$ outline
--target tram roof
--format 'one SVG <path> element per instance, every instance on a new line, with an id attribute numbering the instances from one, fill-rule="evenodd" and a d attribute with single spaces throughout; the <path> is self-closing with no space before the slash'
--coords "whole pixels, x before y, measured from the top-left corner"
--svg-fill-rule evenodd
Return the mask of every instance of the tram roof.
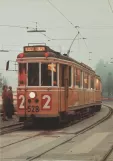
<path id="1" fill-rule="evenodd" d="M 45 57 L 45 52 L 48 52 L 49 53 L 48 57 L 52 57 L 59 58 L 59 59 L 71 61 L 76 63 L 84 67 L 84 68 L 88 68 L 86 69 L 93 71 L 91 72 L 95 72 L 92 68 L 81 62 L 81 63 L 70 57 L 66 54 L 63 54 L 63 55 L 59 52 L 56 51 L 52 49 L 48 46 L 44 46 L 40 45 L 40 46 L 24 46 L 24 53 L 24 57 Z M 32 48 L 37 47 L 35 48 L 40 47 L 44 47 L 45 49 L 45 51 L 25 51 L 25 49 L 28 47 L 29 48 L 30 47 L 34 47 Z M 101 76 L 96 75 L 99 77 Z"/>

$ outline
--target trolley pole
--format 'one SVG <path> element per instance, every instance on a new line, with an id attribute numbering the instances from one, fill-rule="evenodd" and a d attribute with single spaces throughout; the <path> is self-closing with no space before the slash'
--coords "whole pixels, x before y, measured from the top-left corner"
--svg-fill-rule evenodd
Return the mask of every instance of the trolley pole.
<path id="1" fill-rule="evenodd" d="M 73 44 L 76 38 L 79 34 L 80 33 L 79 30 L 76 36 L 75 36 L 67 52 L 68 57 L 70 52 L 70 51 Z"/>

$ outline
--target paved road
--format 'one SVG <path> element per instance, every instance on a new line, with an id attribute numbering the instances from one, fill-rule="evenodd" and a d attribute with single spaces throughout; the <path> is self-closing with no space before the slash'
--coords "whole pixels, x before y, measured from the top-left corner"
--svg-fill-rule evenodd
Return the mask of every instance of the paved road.
<path id="1" fill-rule="evenodd" d="M 75 161 L 82 160 L 80 161 L 89 160 L 98 161 L 105 155 L 107 151 L 113 144 L 113 115 L 109 120 L 101 124 L 90 131 L 86 132 L 85 134 L 81 135 L 76 138 L 72 139 L 71 141 L 66 144 L 59 147 L 47 153 L 40 158 L 40 160 L 46 160 L 46 157 L 48 160 L 52 160 L 54 157 L 57 161 L 58 159 L 71 160 L 77 160 Z M 112 160 L 108 160 L 110 161 L 113 161 L 113 154 L 108 158 Z M 111 106 L 113 103 L 112 101 Z M 37 160 L 36 158 L 35 161 Z"/>
<path id="2" fill-rule="evenodd" d="M 15 115 L 14 114 L 12 119 L 8 119 L 8 121 L 2 121 L 2 118 L 0 114 L 0 129 L 4 127 L 5 127 L 19 123 L 19 120 L 17 116 Z"/>
<path id="3" fill-rule="evenodd" d="M 69 138 L 73 137 L 75 132 L 95 122 L 108 112 L 108 108 L 102 108 L 101 112 L 94 116 L 77 124 L 65 129 L 53 131 L 46 132 L 35 130 L 37 131 L 19 131 L 8 134 L 1 136 L 1 146 L 7 146 L 3 148 L 2 147 L 1 152 L 2 156 L 1 156 L 3 161 L 7 160 L 7 161 L 12 159 L 20 161 L 19 160 L 23 161 L 27 158 L 40 154 L 45 151 L 65 141 L 71 139 Z M 112 128 L 111 120 L 112 121 L 113 121 L 113 117 L 107 121 L 108 122 L 102 124 L 88 132 L 79 136 L 78 137 L 71 140 L 65 144 L 58 147 L 53 150 L 52 150 L 39 158 L 38 159 L 51 161 L 52 160 L 65 160 L 88 161 L 88 159 L 93 159 L 98 157 L 98 159 L 101 153 L 102 155 L 109 148 L 109 144 L 113 141 L 109 140 L 113 137 Z M 21 141 L 24 139 L 31 137 L 32 135 L 32 138 L 27 140 Z M 18 142 L 17 141 L 19 142 L 15 145 L 14 142 Z M 9 146 L 8 147 L 9 144 L 13 144 Z"/>
<path id="4" fill-rule="evenodd" d="M 110 105 L 112 108 L 113 106 L 113 101 L 103 101 L 103 104 Z"/>

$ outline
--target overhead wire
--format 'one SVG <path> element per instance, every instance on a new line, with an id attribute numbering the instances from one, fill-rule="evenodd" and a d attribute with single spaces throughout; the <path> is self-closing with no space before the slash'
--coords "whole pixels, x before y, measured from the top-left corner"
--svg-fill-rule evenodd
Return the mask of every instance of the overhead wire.
<path id="1" fill-rule="evenodd" d="M 83 38 L 80 32 L 77 28 L 81 28 L 79 26 L 75 26 L 62 12 L 49 0 L 47 0 L 49 4 L 59 12 L 71 25 L 78 31 L 82 38 Z M 88 50 L 88 47 L 84 39 L 82 40 L 84 41 L 86 47 L 87 47 Z"/>
<path id="2" fill-rule="evenodd" d="M 13 25 L 0 25 L 0 27 L 11 27 L 24 28 L 29 29 L 30 28 L 34 29 L 34 28 L 26 26 Z"/>
<path id="3" fill-rule="evenodd" d="M 30 29 L 34 29 L 36 28 L 26 26 L 14 25 L 0 25 L 0 27 L 10 27 L 21 28 Z M 45 34 L 38 32 L 49 39 L 52 39 L 50 37 Z M 38 24 L 39 24 L 39 23 L 38 22 Z"/>
<path id="4" fill-rule="evenodd" d="M 113 13 L 113 9 L 111 4 L 110 1 L 111 0 L 108 0 L 108 3 L 112 13 Z"/>
<path id="5" fill-rule="evenodd" d="M 57 10 L 69 23 L 74 27 L 76 26 L 62 13 L 50 0 L 47 0 L 51 6 Z"/>

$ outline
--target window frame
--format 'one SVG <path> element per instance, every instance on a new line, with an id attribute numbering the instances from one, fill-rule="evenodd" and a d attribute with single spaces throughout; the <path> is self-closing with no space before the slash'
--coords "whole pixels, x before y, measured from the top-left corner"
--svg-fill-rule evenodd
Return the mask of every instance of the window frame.
<path id="1" fill-rule="evenodd" d="M 51 64 L 56 64 L 57 68 L 57 84 L 55 87 L 53 84 L 54 76 L 53 71 L 51 71 L 52 73 L 51 82 L 52 80 L 51 86 L 42 86 L 41 83 L 41 64 L 50 64 L 50 63 L 51 62 L 37 62 L 39 65 L 39 86 L 28 86 L 28 63 L 37 63 L 35 62 L 29 62 L 25 63 L 27 64 L 26 68 L 27 74 L 26 72 L 27 78 L 26 76 L 27 80 L 27 84 L 26 82 L 27 86 L 27 87 L 31 88 L 29 87 L 34 88 L 38 87 L 42 88 L 46 87 L 50 87 L 54 88 L 52 87 L 56 88 L 57 87 L 58 89 L 59 85 L 59 63 L 55 62 L 57 63 L 51 63 Z"/>
<path id="2" fill-rule="evenodd" d="M 97 77 L 95 77 L 95 90 L 97 91 L 101 91 L 101 80 Z M 96 80 L 98 80 L 99 84 L 99 89 L 96 89 Z"/>
<path id="3" fill-rule="evenodd" d="M 82 74 L 83 76 L 83 71 L 78 67 L 75 66 L 74 71 L 75 69 L 75 80 L 74 87 L 78 89 L 84 88 L 83 87 L 83 78 Z M 77 85 L 77 80 L 76 82 L 77 78 L 77 70 L 81 71 L 80 72 L 80 86 Z"/>
<path id="4" fill-rule="evenodd" d="M 68 66 L 71 68 L 71 77 L 70 75 L 71 81 L 71 85 L 67 86 L 70 88 L 74 87 L 73 86 L 73 66 L 71 65 Z"/>
<path id="5" fill-rule="evenodd" d="M 84 71 L 83 74 L 83 89 L 89 89 L 89 79 L 90 75 L 88 72 Z M 87 84 L 88 86 L 86 87 L 84 87 L 84 74 L 87 74 L 87 79 L 88 83 Z"/>
<path id="6" fill-rule="evenodd" d="M 91 90 L 95 90 L 95 76 L 94 75 L 90 75 L 90 88 Z M 93 81 L 94 81 L 93 84 L 93 89 L 92 86 L 91 87 L 92 83 L 92 81 L 91 83 L 92 79 L 91 78 L 93 77 Z"/>
<path id="7" fill-rule="evenodd" d="M 25 62 L 19 62 L 18 65 L 18 87 L 25 87 L 27 84 L 27 63 Z M 24 85 L 20 84 L 19 80 L 20 74 L 20 64 L 26 64 L 25 75 L 25 84 Z"/>

